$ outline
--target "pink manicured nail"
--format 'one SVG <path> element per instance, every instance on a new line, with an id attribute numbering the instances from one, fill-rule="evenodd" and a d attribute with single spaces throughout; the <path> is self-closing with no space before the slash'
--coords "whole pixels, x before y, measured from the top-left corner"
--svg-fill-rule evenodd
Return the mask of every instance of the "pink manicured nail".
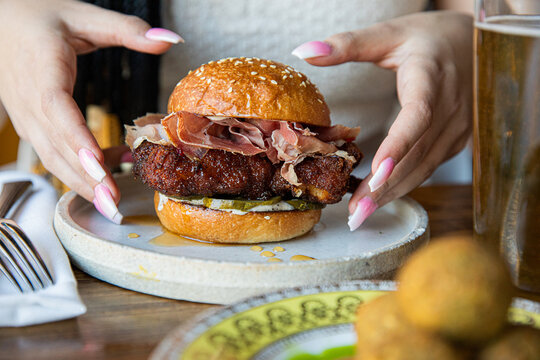
<path id="1" fill-rule="evenodd" d="M 79 159 L 81 164 L 85 170 L 88 174 L 90 176 L 95 180 L 99 182 L 103 180 L 106 175 L 105 171 L 94 155 L 89 149 L 81 148 L 78 153 Z"/>
<path id="2" fill-rule="evenodd" d="M 131 152 L 130 151 L 123 153 L 121 156 L 120 162 L 123 163 L 132 163 L 133 161 L 133 157 Z"/>
<path id="3" fill-rule="evenodd" d="M 178 44 L 180 42 L 184 42 L 183 38 L 179 35 L 169 30 L 161 28 L 152 28 L 145 33 L 145 38 L 156 41 L 162 41 L 174 44 Z"/>
<path id="4" fill-rule="evenodd" d="M 292 55 L 296 56 L 301 59 L 305 59 L 310 58 L 330 55 L 332 51 L 331 46 L 327 43 L 320 41 L 311 41 L 300 45 L 292 51 Z"/>
<path id="5" fill-rule="evenodd" d="M 387 181 L 391 174 L 394 168 L 395 164 L 394 160 L 389 157 L 382 161 L 379 166 L 377 170 L 373 176 L 368 183 L 368 184 L 372 193 L 379 188 Z"/>
<path id="6" fill-rule="evenodd" d="M 102 184 L 98 184 L 94 189 L 94 193 L 95 197 L 93 202 L 96 208 L 100 213 L 113 222 L 117 224 L 121 224 L 123 217 L 120 213 L 114 201 L 111 193 L 109 189 L 106 185 Z"/>
<path id="7" fill-rule="evenodd" d="M 378 207 L 377 205 L 370 197 L 366 196 L 359 201 L 353 214 L 349 216 L 348 225 L 351 231 L 356 230 Z"/>

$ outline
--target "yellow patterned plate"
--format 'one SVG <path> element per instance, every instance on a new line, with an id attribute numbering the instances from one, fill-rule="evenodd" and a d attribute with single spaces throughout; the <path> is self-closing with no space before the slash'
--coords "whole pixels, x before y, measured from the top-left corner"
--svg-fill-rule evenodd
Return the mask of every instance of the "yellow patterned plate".
<path id="1" fill-rule="evenodd" d="M 189 325 L 179 327 L 169 334 L 155 350 L 151 358 L 155 360 L 208 360 L 212 359 L 231 360 L 316 360 L 345 359 L 353 356 L 355 337 L 353 326 L 355 311 L 358 305 L 395 289 L 395 283 L 390 281 L 358 281 L 339 285 L 289 289 L 250 298 L 244 301 L 202 315 Z M 540 304 L 532 301 L 516 298 L 509 313 L 509 320 L 514 323 L 528 324 L 540 328 Z"/>

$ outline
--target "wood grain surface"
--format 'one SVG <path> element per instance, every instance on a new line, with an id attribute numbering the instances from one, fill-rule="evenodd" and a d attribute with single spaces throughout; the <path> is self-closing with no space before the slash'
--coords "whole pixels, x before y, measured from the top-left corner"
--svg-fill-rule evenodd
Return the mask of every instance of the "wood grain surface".
<path id="1" fill-rule="evenodd" d="M 0 328 L 0 359 L 147 359 L 152 350 L 170 330 L 183 323 L 190 321 L 195 316 L 203 311 L 219 307 L 215 305 L 207 305 L 160 298 L 129 291 L 97 280 L 75 269 L 81 297 L 88 308 L 87 313 L 77 318 L 48 324 L 21 328 Z M 472 233 L 472 191 L 470 186 L 430 186 L 417 189 L 409 195 L 420 202 L 426 209 L 430 218 L 431 234 L 434 238 L 453 233 Z M 540 296 L 522 293 L 521 296 L 540 300 Z"/>

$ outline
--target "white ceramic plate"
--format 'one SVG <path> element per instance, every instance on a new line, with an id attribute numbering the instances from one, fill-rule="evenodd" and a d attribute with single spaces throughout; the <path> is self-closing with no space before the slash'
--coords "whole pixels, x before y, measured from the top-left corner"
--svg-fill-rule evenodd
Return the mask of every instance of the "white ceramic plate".
<path id="1" fill-rule="evenodd" d="M 75 265 L 95 277 L 128 289 L 170 298 L 213 303 L 230 303 L 246 297 L 287 287 L 332 283 L 346 280 L 380 278 L 392 273 L 412 251 L 428 240 L 429 234 L 427 213 L 416 201 L 406 198 L 397 200 L 376 211 L 356 232 L 350 232 L 347 226 L 347 195 L 341 203 L 325 207 L 320 223 L 309 233 L 299 238 L 285 242 L 261 244 L 264 251 L 252 251 L 252 245 L 216 245 L 183 239 L 165 233 L 155 217 L 152 199 L 154 194 L 129 176 L 117 178 L 123 197 L 119 207 L 126 220 L 123 225 L 116 225 L 103 218 L 90 204 L 72 192 L 65 194 L 58 203 L 54 223 L 58 235 Z M 302 255 L 317 259 L 309 261 L 290 261 L 294 255 Z M 262 252 L 267 251 L 283 262 L 269 262 Z M 273 251 L 278 246 L 284 248 L 282 252 Z"/>
<path id="2" fill-rule="evenodd" d="M 395 283 L 390 281 L 358 281 L 337 285 L 288 289 L 247 299 L 241 302 L 221 309 L 203 313 L 190 323 L 173 330 L 159 345 L 151 356 L 151 360 L 199 360 L 222 359 L 247 360 L 327 360 L 353 358 L 356 336 L 353 326 L 357 306 L 390 291 L 395 290 Z M 515 298 L 509 313 L 509 321 L 513 323 L 526 324 L 540 328 L 540 304 L 532 301 Z"/>

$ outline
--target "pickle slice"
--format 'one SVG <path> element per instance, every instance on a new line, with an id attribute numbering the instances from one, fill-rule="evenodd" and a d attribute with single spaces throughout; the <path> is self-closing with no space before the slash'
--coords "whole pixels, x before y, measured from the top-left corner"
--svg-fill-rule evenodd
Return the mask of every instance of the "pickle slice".
<path id="1" fill-rule="evenodd" d="M 219 209 L 226 209 L 243 211 L 247 211 L 258 206 L 269 206 L 274 205 L 280 202 L 282 197 L 277 196 L 267 200 L 251 200 L 229 199 L 222 199 L 204 198 L 203 201 L 204 206 Z"/>
<path id="2" fill-rule="evenodd" d="M 304 200 L 298 199 L 292 199 L 290 200 L 285 200 L 285 202 L 289 204 L 295 208 L 297 210 L 303 211 L 307 210 L 311 210 L 320 209 L 324 208 L 324 204 L 309 202 Z"/>

